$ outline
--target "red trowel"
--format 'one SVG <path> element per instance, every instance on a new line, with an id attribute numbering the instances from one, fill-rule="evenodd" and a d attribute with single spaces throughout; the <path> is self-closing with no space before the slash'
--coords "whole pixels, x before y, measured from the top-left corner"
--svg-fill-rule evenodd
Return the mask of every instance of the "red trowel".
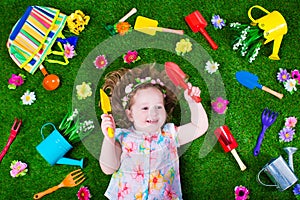
<path id="1" fill-rule="evenodd" d="M 165 65 L 165 69 L 166 73 L 175 86 L 179 86 L 183 88 L 184 89 L 188 89 L 188 86 L 186 82 L 185 83 L 186 75 L 183 71 L 182 71 L 178 65 L 172 62 L 166 62 Z M 193 100 L 198 103 L 201 102 L 202 99 L 198 96 L 192 96 Z"/>
<path id="2" fill-rule="evenodd" d="M 223 125 L 216 129 L 214 132 L 223 149 L 225 152 L 226 153 L 230 151 L 236 160 L 242 172 L 243 171 L 247 168 L 246 167 L 240 158 L 235 149 L 238 145 L 236 141 L 231 133 L 229 129 L 226 125 Z"/>
<path id="3" fill-rule="evenodd" d="M 209 43 L 213 50 L 216 50 L 218 47 L 218 45 L 214 42 L 205 29 L 206 25 L 207 27 L 207 22 L 198 10 L 197 10 L 185 17 L 185 20 L 186 22 L 192 30 L 192 31 L 196 33 L 199 32 L 202 34 Z"/>

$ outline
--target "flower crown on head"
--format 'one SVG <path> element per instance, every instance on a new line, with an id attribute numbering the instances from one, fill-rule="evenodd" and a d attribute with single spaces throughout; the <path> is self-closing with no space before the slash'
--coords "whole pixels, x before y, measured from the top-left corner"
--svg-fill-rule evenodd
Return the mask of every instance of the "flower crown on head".
<path id="1" fill-rule="evenodd" d="M 159 79 L 153 79 L 150 77 L 146 77 L 144 78 L 136 78 L 135 81 L 136 82 L 135 84 L 131 83 L 126 86 L 125 89 L 125 96 L 121 99 L 124 110 L 125 109 L 129 100 L 130 100 L 129 96 L 131 92 L 133 92 L 135 89 L 143 84 L 149 83 L 154 84 L 152 85 L 158 84 L 162 86 L 164 86 L 164 83 Z M 162 92 L 165 94 L 165 93 L 164 89 Z"/>

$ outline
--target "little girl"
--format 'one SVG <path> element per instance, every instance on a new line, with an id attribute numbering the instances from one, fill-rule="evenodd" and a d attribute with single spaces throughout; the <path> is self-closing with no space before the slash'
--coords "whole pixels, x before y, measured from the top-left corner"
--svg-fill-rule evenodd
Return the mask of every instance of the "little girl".
<path id="1" fill-rule="evenodd" d="M 200 96 L 200 89 L 188 83 L 189 90 L 184 91 L 184 96 L 189 106 L 191 114 L 190 122 L 180 126 L 176 126 L 172 123 L 166 123 L 167 117 L 172 111 L 176 103 L 175 89 L 171 90 L 171 88 L 176 88 L 166 76 L 165 72 L 158 73 L 153 66 L 148 66 L 141 69 L 137 68 L 130 70 L 122 69 L 121 73 L 115 72 L 108 74 L 104 88 L 112 93 L 112 115 L 108 114 L 101 114 L 102 121 L 101 126 L 104 137 L 99 161 L 102 171 L 106 174 L 113 174 L 105 196 L 110 199 L 124 199 L 129 200 L 138 199 L 142 200 L 149 199 L 182 199 L 179 169 L 179 158 L 177 152 L 177 148 L 196 139 L 205 133 L 208 127 L 208 121 L 206 113 L 201 103 L 197 103 L 190 97 L 196 95 Z M 114 132 L 114 138 L 109 138 L 107 131 L 108 127 L 113 128 Z M 116 128 L 116 124 L 123 127 L 125 128 Z M 125 121 L 121 116 L 126 114 Z"/>

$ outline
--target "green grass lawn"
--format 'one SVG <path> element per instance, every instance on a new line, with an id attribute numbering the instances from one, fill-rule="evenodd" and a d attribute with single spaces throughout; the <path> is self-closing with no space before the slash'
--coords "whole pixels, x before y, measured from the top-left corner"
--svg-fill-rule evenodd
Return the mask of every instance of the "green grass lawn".
<path id="1" fill-rule="evenodd" d="M 60 183 L 68 173 L 78 168 L 76 166 L 60 165 L 51 166 L 37 153 L 36 146 L 43 141 L 39 131 L 43 124 L 51 122 L 58 127 L 62 119 L 71 107 L 81 106 L 87 116 L 91 113 L 95 119 L 99 119 L 102 112 L 98 109 L 99 89 L 103 83 L 103 75 L 110 71 L 123 67 L 133 68 L 143 64 L 155 62 L 162 65 L 168 61 L 176 62 L 190 77 L 190 81 L 202 89 L 201 97 L 211 125 L 206 136 L 199 138 L 185 148 L 180 158 L 183 199 L 234 199 L 234 187 L 241 185 L 246 186 L 250 191 L 250 198 L 255 200 L 266 199 L 275 200 L 294 199 L 293 186 L 283 192 L 279 192 L 275 187 L 264 187 L 257 182 L 256 177 L 261 168 L 273 158 L 281 155 L 288 160 L 283 148 L 288 146 L 299 147 L 300 124 L 295 127 L 296 136 L 291 143 L 279 143 L 278 133 L 283 128 L 286 117 L 293 116 L 300 118 L 299 99 L 299 90 L 292 95 L 275 79 L 280 67 L 289 70 L 300 69 L 299 60 L 299 16 L 300 0 L 292 0 L 285 2 L 277 0 L 271 1 L 219 1 L 174 1 L 131 1 L 84 1 L 76 0 L 70 1 L 38 0 L 34 1 L 2 0 L 0 4 L 2 24 L 0 32 L 0 81 L 0 115 L 1 125 L 0 150 L 5 146 L 15 117 L 24 120 L 18 135 L 0 164 L 0 199 L 32 199 L 33 195 Z M 44 65 L 49 73 L 57 74 L 61 80 L 61 86 L 55 91 L 46 91 L 42 86 L 43 75 L 38 69 L 34 76 L 19 68 L 9 56 L 6 45 L 12 27 L 23 14 L 29 5 L 35 5 L 55 7 L 68 15 L 79 9 L 91 18 L 84 31 L 79 35 L 76 50 L 77 55 L 65 66 L 45 62 Z M 273 42 L 263 46 L 255 61 L 251 64 L 232 49 L 231 43 L 236 33 L 228 28 L 230 22 L 250 23 L 247 13 L 249 8 L 254 5 L 259 5 L 270 11 L 278 10 L 284 17 L 288 26 L 288 33 L 284 36 L 279 53 L 281 61 L 275 61 L 268 58 L 272 51 Z M 87 178 L 85 182 L 73 188 L 63 188 L 44 197 L 44 199 L 77 199 L 76 194 L 80 186 L 88 186 L 94 199 L 105 199 L 104 194 L 111 177 L 101 172 L 98 159 L 101 143 L 101 132 L 95 130 L 85 142 L 75 144 L 66 156 L 75 159 L 85 158 L 84 174 Z M 184 30 L 185 36 L 166 35 L 158 32 L 153 37 L 147 36 L 141 40 L 141 34 L 112 37 L 103 26 L 107 24 L 114 24 L 134 6 L 138 12 L 127 20 L 132 26 L 139 15 L 158 20 L 159 26 Z M 228 126 L 238 143 L 237 152 L 248 168 L 241 172 L 231 152 L 225 154 L 219 143 L 207 150 L 204 156 L 202 147 L 218 124 Z M 185 16 L 198 9 L 208 23 L 206 30 L 219 47 L 215 52 L 200 33 L 193 33 L 184 20 Z M 235 72 L 245 70 L 258 75 L 260 83 L 284 95 L 283 99 L 280 100 L 272 95 L 258 89 L 250 90 L 239 84 L 235 78 Z M 261 113 L 266 107 L 279 113 L 277 120 L 267 131 L 258 157 L 253 156 L 253 149 L 261 129 Z M 76 99 L 74 86 L 83 81 L 92 82 L 93 95 L 82 101 Z M 219 93 L 230 101 L 225 115 L 218 115 L 212 111 L 210 103 Z M 211 75 L 204 71 L 201 63 L 205 58 L 196 55 L 203 49 L 212 59 L 220 64 L 218 72 Z M 14 178 L 10 177 L 10 163 L 14 160 L 20 160 L 27 163 L 29 171 L 26 176 Z M 95 57 L 104 52 L 113 59 L 106 70 L 87 70 Z M 183 56 L 176 55 L 174 41 L 178 38 L 190 38 L 193 44 L 193 51 Z M 9 90 L 7 86 L 12 73 L 26 75 L 26 82 L 15 90 Z M 137 49 L 142 60 L 130 65 L 123 63 L 122 54 L 127 51 Z M 27 89 L 35 92 L 37 99 L 31 106 L 20 105 L 20 98 Z M 210 21 L 213 14 L 219 14 L 226 22 L 227 27 L 216 31 Z M 295 152 L 294 157 L 295 174 L 299 176 L 300 152 Z M 178 109 L 174 115 L 174 122 L 180 122 L 176 116 L 184 116 L 185 110 Z M 265 13 L 255 10 L 252 15 L 256 18 L 263 17 Z M 261 179 L 267 183 L 272 184 L 264 173 Z M 64 32 L 67 37 L 72 35 L 66 25 Z M 99 130 L 99 120 L 96 123 L 96 130 Z M 201 75 L 195 69 L 202 70 Z"/>

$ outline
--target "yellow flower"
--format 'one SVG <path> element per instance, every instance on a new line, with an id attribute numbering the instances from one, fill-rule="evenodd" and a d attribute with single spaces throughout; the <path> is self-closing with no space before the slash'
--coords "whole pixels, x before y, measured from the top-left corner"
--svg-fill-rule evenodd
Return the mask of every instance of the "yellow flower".
<path id="1" fill-rule="evenodd" d="M 150 175 L 150 189 L 155 190 L 160 190 L 163 186 L 163 177 L 160 173 L 159 171 L 156 171 L 151 174 Z"/>
<path id="2" fill-rule="evenodd" d="M 83 31 L 85 27 L 83 26 L 87 25 L 90 19 L 90 17 L 85 15 L 81 10 L 76 10 L 74 14 L 73 12 L 70 16 L 67 17 L 67 23 L 68 27 L 73 34 L 79 35 L 79 33 Z"/>
<path id="3" fill-rule="evenodd" d="M 76 88 L 77 92 L 77 96 L 79 100 L 84 99 L 85 99 L 90 96 L 92 95 L 92 91 L 90 85 L 90 83 L 86 83 L 84 81 L 81 85 L 77 85 Z"/>
<path id="4" fill-rule="evenodd" d="M 178 43 L 177 41 L 175 50 L 179 56 L 181 54 L 184 55 L 186 53 L 190 52 L 192 49 L 192 44 L 189 40 L 188 38 L 184 39 L 181 39 Z"/>

